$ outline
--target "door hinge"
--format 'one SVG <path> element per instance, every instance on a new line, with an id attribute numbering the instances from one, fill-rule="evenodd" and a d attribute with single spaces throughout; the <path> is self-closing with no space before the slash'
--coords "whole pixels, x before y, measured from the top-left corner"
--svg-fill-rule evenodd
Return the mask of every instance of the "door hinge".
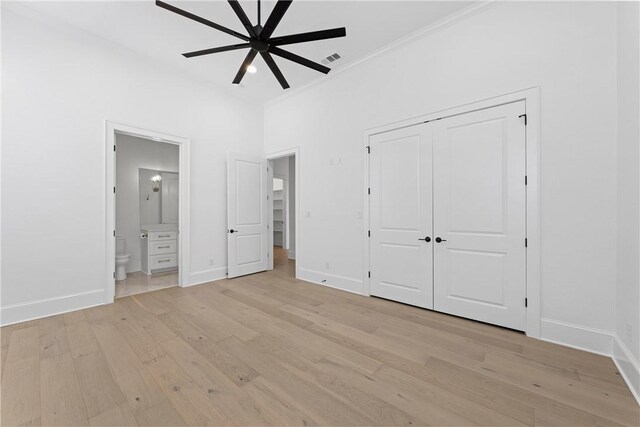
<path id="1" fill-rule="evenodd" d="M 267 200 L 269 200 L 269 195 L 267 195 Z"/>
<path id="2" fill-rule="evenodd" d="M 269 224 L 267 224 L 267 229 L 269 229 Z"/>
<path id="3" fill-rule="evenodd" d="M 114 195 L 116 192 L 116 188 L 114 185 L 113 190 Z"/>
<path id="4" fill-rule="evenodd" d="M 366 148 L 369 155 L 371 151 L 371 147 L 369 146 L 366 147 Z"/>
<path id="5" fill-rule="evenodd" d="M 368 271 L 368 277 L 371 278 L 371 273 L 372 272 Z"/>
<path id="6" fill-rule="evenodd" d="M 525 307 L 528 307 L 528 298 L 525 298 Z"/>
<path id="7" fill-rule="evenodd" d="M 368 237 L 371 237 L 371 232 L 372 231 L 368 230 Z"/>
<path id="8" fill-rule="evenodd" d="M 116 234 L 116 232 L 114 229 L 113 231 L 113 235 L 115 238 Z"/>
<path id="9" fill-rule="evenodd" d="M 523 114 L 518 116 L 519 118 L 523 118 L 524 116 L 524 124 L 526 127 L 527 123 L 528 125 L 527 114 Z"/>
<path id="10" fill-rule="evenodd" d="M 113 150 L 115 153 L 116 149 L 116 145 L 113 146 Z"/>
<path id="11" fill-rule="evenodd" d="M 525 247 L 528 247 L 528 240 L 529 239 L 525 238 Z"/>
<path id="12" fill-rule="evenodd" d="M 113 271 L 113 277 L 115 280 L 116 275 L 115 271 L 114 273 Z"/>
<path id="13" fill-rule="evenodd" d="M 369 196 L 371 193 L 371 189 L 369 186 L 368 191 Z"/>
<path id="14" fill-rule="evenodd" d="M 523 181 L 525 181 L 525 185 L 528 185 L 528 178 L 525 174 L 525 178 L 524 176 L 525 180 Z"/>

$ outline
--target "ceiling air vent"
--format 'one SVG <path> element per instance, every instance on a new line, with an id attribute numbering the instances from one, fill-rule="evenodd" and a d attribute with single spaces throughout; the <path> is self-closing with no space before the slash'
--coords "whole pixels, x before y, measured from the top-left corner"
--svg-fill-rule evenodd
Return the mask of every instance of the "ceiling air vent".
<path id="1" fill-rule="evenodd" d="M 334 62 L 340 59 L 342 57 L 337 53 L 335 53 L 321 60 L 322 63 L 326 65 L 330 63 Z"/>

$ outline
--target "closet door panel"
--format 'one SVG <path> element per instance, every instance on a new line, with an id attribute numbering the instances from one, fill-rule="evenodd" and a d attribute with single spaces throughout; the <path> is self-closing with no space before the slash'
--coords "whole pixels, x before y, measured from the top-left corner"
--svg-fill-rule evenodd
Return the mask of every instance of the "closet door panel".
<path id="1" fill-rule="evenodd" d="M 371 137 L 370 170 L 370 234 L 371 294 L 377 296 L 426 308 L 432 308 L 432 243 L 420 239 L 432 238 L 432 147 L 431 134 L 425 124 L 379 134 Z"/>
<path id="2" fill-rule="evenodd" d="M 434 234 L 443 241 L 434 243 L 434 306 L 436 310 L 524 331 L 526 318 L 525 306 L 526 282 L 525 221 L 525 131 L 523 122 L 518 116 L 525 113 L 523 101 L 443 119 L 433 123 L 434 141 Z"/>

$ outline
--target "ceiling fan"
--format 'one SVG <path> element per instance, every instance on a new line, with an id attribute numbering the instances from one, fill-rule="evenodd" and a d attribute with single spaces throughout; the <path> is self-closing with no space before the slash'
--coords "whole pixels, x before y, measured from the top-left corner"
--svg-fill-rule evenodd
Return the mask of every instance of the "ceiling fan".
<path id="1" fill-rule="evenodd" d="M 230 5 L 247 31 L 247 36 L 159 0 L 156 0 L 156 5 L 160 7 L 243 40 L 244 43 L 211 48 L 182 54 L 187 58 L 234 50 L 249 48 L 250 50 L 233 80 L 233 84 L 239 84 L 258 53 L 260 54 L 282 87 L 287 90 L 290 86 L 275 62 L 271 54 L 278 56 L 326 74 L 331 70 L 329 68 L 283 49 L 279 46 L 342 37 L 347 36 L 345 27 L 275 37 L 271 36 L 293 0 L 278 0 L 272 12 L 263 27 L 260 22 L 261 16 L 260 0 L 258 0 L 257 26 L 252 24 L 237 0 L 228 0 Z"/>

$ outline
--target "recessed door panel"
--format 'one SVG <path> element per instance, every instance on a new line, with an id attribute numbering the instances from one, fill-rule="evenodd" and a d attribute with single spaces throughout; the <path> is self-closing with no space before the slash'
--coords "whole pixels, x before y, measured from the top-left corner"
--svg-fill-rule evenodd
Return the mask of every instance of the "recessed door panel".
<path id="1" fill-rule="evenodd" d="M 506 190 L 506 170 L 505 153 L 508 144 L 503 136 L 505 123 L 501 118 L 481 123 L 471 123 L 451 128 L 448 135 L 449 185 L 449 210 L 451 231 L 485 233 L 504 233 Z"/>
<path id="2" fill-rule="evenodd" d="M 441 241 L 434 243 L 434 309 L 440 311 L 524 331 L 526 318 L 525 309 L 526 280 L 525 223 L 525 128 L 519 116 L 524 113 L 524 102 L 518 102 L 439 120 L 433 124 L 434 142 L 434 235 Z"/>
<path id="3" fill-rule="evenodd" d="M 236 260 L 238 266 L 244 266 L 261 262 L 262 258 L 261 247 L 262 249 L 262 238 L 261 234 L 252 234 L 240 235 L 236 237 L 237 241 L 236 246 Z"/>
<path id="4" fill-rule="evenodd" d="M 504 268 L 505 254 L 497 252 L 449 249 L 447 255 L 449 277 L 447 294 L 450 298 L 473 303 L 489 304 L 494 307 L 505 308 L 504 275 Z"/>
<path id="5" fill-rule="evenodd" d="M 256 225 L 260 225 L 262 220 L 262 209 L 263 200 L 259 197 L 263 184 L 262 179 L 263 167 L 262 163 L 244 161 L 238 160 L 236 164 L 236 177 L 237 189 L 241 189 L 236 194 L 237 199 L 236 222 L 237 226 Z"/>
<path id="6" fill-rule="evenodd" d="M 266 270 L 268 266 L 267 191 L 267 160 L 251 156 L 229 153 L 228 158 L 228 234 L 228 274 L 229 278 L 240 276 Z"/>
<path id="7" fill-rule="evenodd" d="M 372 295 L 432 309 L 432 242 L 425 241 L 431 239 L 432 184 L 431 169 L 432 146 L 430 133 L 424 124 L 371 136 L 370 173 L 370 216 L 371 232 L 370 241 L 371 273 L 370 290 Z"/>

